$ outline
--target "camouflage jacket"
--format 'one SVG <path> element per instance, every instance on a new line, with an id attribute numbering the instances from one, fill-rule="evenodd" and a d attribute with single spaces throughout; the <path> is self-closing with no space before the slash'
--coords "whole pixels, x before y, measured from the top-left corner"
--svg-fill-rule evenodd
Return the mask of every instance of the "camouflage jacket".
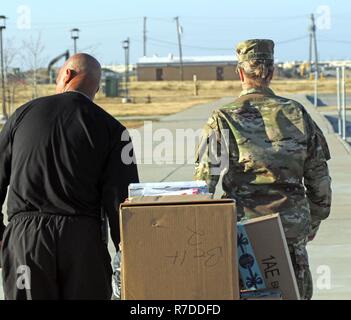
<path id="1" fill-rule="evenodd" d="M 331 198 L 330 180 L 327 163 L 330 158 L 329 150 L 323 134 L 302 105 L 295 101 L 277 96 L 268 88 L 258 88 L 244 91 L 236 101 L 215 111 L 209 119 L 204 129 L 196 155 L 195 179 L 206 180 L 211 192 L 214 193 L 221 174 L 224 197 L 235 199 L 237 204 L 238 218 L 251 218 L 273 213 L 280 213 L 287 240 L 293 242 L 297 239 L 305 239 L 318 229 L 321 220 L 327 218 L 330 212 Z"/>

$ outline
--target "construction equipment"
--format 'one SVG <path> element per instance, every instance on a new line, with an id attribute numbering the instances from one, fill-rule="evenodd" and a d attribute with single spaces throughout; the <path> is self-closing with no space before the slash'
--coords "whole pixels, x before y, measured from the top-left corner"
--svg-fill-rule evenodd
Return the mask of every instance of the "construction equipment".
<path id="1" fill-rule="evenodd" d="M 69 50 L 67 50 L 62 54 L 61 54 L 50 61 L 50 62 L 47 69 L 47 73 L 49 78 L 49 82 L 50 84 L 54 82 L 55 80 L 55 75 L 53 69 L 52 71 L 52 66 L 61 59 L 64 58 L 65 58 L 65 61 L 68 60 L 68 59 L 70 56 Z"/>
<path id="2" fill-rule="evenodd" d="M 300 75 L 303 79 L 305 77 L 307 73 L 310 69 L 310 63 L 308 62 L 303 62 L 305 63 L 301 63 L 300 68 L 299 66 Z"/>

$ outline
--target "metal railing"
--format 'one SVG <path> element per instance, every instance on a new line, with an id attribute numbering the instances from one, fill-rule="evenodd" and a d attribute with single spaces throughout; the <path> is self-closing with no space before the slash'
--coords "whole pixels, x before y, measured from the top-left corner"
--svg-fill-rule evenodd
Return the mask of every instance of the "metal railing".
<path id="1" fill-rule="evenodd" d="M 338 121 L 338 134 L 343 138 L 341 139 L 346 140 L 347 136 L 346 117 L 346 93 L 345 72 L 345 66 L 340 67 L 342 68 L 338 67 L 336 69 L 336 73 L 337 95 L 337 99 Z"/>

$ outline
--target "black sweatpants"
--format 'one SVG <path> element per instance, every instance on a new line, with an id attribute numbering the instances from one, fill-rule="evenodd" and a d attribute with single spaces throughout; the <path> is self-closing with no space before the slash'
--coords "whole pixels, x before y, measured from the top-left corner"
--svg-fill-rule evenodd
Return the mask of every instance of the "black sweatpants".
<path id="1" fill-rule="evenodd" d="M 111 284 L 112 272 L 110 256 L 106 244 L 102 241 L 101 232 L 101 225 L 98 219 L 82 216 L 65 216 L 37 213 L 22 213 L 13 217 L 7 227 L 3 236 L 2 259 L 2 273 L 5 298 L 9 300 L 16 299 L 24 300 L 29 299 L 111 299 L 112 291 Z"/>

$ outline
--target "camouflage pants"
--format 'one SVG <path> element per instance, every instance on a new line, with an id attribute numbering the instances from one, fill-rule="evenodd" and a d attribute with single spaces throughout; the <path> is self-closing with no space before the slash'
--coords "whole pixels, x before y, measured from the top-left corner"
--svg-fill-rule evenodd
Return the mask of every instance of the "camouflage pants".
<path id="1" fill-rule="evenodd" d="M 313 293 L 313 284 L 311 272 L 309 267 L 308 256 L 306 248 L 306 242 L 300 242 L 298 243 L 288 244 L 290 254 L 292 262 L 293 267 L 295 272 L 297 283 L 299 289 L 300 295 L 301 300 L 311 300 Z"/>

